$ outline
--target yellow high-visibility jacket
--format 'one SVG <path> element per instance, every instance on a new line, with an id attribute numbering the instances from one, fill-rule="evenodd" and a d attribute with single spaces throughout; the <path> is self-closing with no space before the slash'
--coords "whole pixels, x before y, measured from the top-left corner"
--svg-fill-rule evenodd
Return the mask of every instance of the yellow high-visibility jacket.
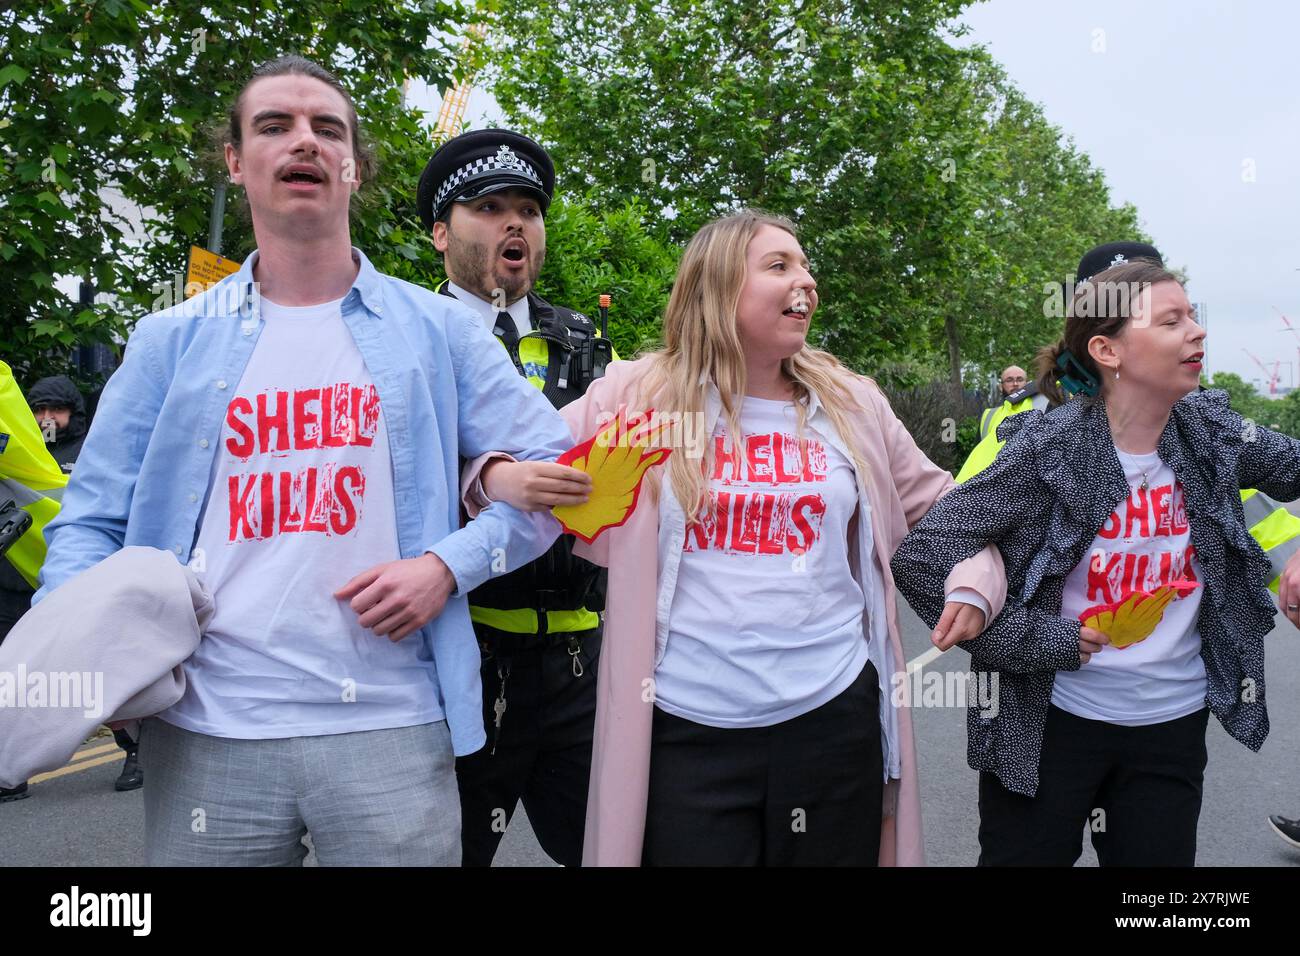
<path id="1" fill-rule="evenodd" d="M 1268 557 L 1272 569 L 1269 587 L 1276 594 L 1279 589 L 1279 578 L 1288 561 L 1300 548 L 1300 520 L 1281 504 L 1255 489 L 1241 489 L 1241 495 L 1246 522 L 1251 535 Z"/>
<path id="2" fill-rule="evenodd" d="M 980 428 L 980 440 L 957 475 L 956 482 L 961 483 L 990 466 L 1004 443 L 997 439 L 997 426 L 1007 418 L 1035 407 L 1035 399 L 1039 396 L 1035 393 L 1028 395 L 1018 402 L 1004 400 L 1002 404 L 985 410 L 981 417 Z M 1013 393 L 1012 398 L 1020 393 Z"/>
<path id="3" fill-rule="evenodd" d="M 0 503 L 12 499 L 33 517 L 32 526 L 4 555 L 33 588 L 37 586 L 37 576 L 45 558 L 46 548 L 43 532 L 45 527 L 59 511 L 62 494 L 68 478 L 48 450 L 40 429 L 7 364 L 0 362 Z"/>

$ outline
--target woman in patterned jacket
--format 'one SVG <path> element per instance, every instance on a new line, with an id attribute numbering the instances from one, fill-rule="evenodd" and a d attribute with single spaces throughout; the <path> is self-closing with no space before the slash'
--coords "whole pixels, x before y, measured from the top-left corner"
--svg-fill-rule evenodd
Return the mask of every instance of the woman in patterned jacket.
<path id="1" fill-rule="evenodd" d="M 1072 378 L 1085 391 L 1049 412 L 1030 411 L 1007 420 L 998 431 L 1008 442 L 991 467 L 939 501 L 905 539 L 891 561 L 898 587 L 925 620 L 938 619 L 942 581 L 950 568 L 992 542 L 1002 549 L 1010 591 L 1005 608 L 979 637 L 962 643 L 977 674 L 997 673 L 998 707 L 968 711 L 968 762 L 979 772 L 981 865 L 1073 865 L 1087 824 L 1101 865 L 1193 865 L 1206 755 L 1205 732 L 1210 711 L 1243 744 L 1258 751 L 1268 732 L 1264 693 L 1263 637 L 1273 626 L 1274 608 L 1267 589 L 1270 565 L 1247 531 L 1238 488 L 1254 487 L 1285 501 L 1300 497 L 1300 442 L 1248 422 L 1233 412 L 1223 391 L 1197 392 L 1205 334 L 1178 278 L 1155 262 L 1137 260 L 1107 269 L 1077 288 L 1062 340 L 1039 357 L 1039 386 L 1050 393 L 1057 378 Z"/>

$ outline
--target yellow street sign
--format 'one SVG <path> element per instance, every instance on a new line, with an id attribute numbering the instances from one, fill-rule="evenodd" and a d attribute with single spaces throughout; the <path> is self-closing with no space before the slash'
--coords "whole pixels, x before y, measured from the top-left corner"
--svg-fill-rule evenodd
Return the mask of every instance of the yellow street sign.
<path id="1" fill-rule="evenodd" d="M 191 246 L 190 250 L 185 291 L 186 299 L 202 292 L 225 277 L 238 271 L 241 266 L 240 262 L 223 257 L 197 246 Z"/>

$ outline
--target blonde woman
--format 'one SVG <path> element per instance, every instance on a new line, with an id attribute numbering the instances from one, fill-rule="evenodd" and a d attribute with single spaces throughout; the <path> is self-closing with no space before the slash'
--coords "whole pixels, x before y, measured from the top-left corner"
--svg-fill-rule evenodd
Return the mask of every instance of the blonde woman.
<path id="1" fill-rule="evenodd" d="M 954 483 L 917 448 L 877 387 L 805 341 L 818 301 L 815 283 L 790 221 L 746 210 L 704 226 L 685 249 L 664 320 L 664 348 L 637 361 L 615 363 L 584 397 L 563 409 L 576 441 L 587 438 L 613 416 L 653 410 L 685 425 L 669 431 L 670 459 L 647 475 L 648 494 L 627 522 L 577 550 L 609 570 L 609 592 L 584 858 L 585 865 L 731 865 L 920 864 L 923 860 L 915 760 L 909 715 L 892 691 L 905 667 L 888 558 L 909 527 Z M 470 511 L 486 497 L 531 510 L 581 500 L 587 487 L 572 470 L 547 463 L 484 460 L 466 474 Z M 1006 583 L 999 555 L 992 548 L 953 570 L 944 585 L 950 600 L 935 633 L 974 637 L 1003 604 Z"/>

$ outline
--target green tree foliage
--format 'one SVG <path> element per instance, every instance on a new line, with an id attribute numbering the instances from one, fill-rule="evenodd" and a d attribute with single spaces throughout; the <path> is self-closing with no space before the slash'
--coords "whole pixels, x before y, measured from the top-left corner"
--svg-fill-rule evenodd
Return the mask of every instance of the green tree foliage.
<path id="1" fill-rule="evenodd" d="M 650 218 L 644 205 L 634 198 L 611 208 L 575 197 L 553 203 L 546 218 L 548 257 L 539 280 L 539 293 L 554 302 L 584 312 L 598 321 L 599 295 L 611 295 L 608 333 L 618 354 L 625 359 L 658 345 L 660 321 L 671 288 L 679 247 L 665 236 L 661 225 L 648 226 Z"/>
<path id="2" fill-rule="evenodd" d="M 1273 408 L 1277 403 L 1259 394 L 1253 385 L 1235 373 L 1223 372 L 1215 372 L 1209 383 L 1210 387 L 1227 392 L 1232 408 L 1245 418 L 1273 427 L 1272 422 L 1275 416 Z"/>
<path id="3" fill-rule="evenodd" d="M 1272 423 L 1270 426 L 1290 436 L 1300 438 L 1300 390 L 1293 390 L 1277 401 L 1270 402 Z"/>
<path id="4" fill-rule="evenodd" d="M 1057 341 L 1064 328 L 1064 298 L 1056 291 L 1071 280 L 1081 254 L 1096 244 L 1123 239 L 1149 241 L 1139 228 L 1135 209 L 1130 205 L 1113 208 L 1102 173 L 1009 82 L 1001 68 L 981 55 L 973 64 L 970 79 L 980 89 L 987 126 L 976 137 L 964 175 L 959 171 L 953 186 L 960 185 L 976 228 L 960 234 L 955 246 L 971 259 L 964 282 L 957 280 L 963 358 L 987 378 L 1014 364 L 1033 372 L 1033 358 L 1039 347 Z M 952 230 L 960 230 L 962 223 L 952 222 Z"/>
<path id="5" fill-rule="evenodd" d="M 184 270 L 189 244 L 205 245 L 215 175 L 212 132 L 254 65 L 285 53 L 303 53 L 333 70 L 352 93 L 385 171 L 358 208 L 353 236 L 382 270 L 421 281 L 437 268 L 437 256 L 421 228 L 413 206 L 416 179 L 431 150 L 428 136 L 402 98 L 405 78 L 445 84 L 457 35 L 468 16 L 460 6 L 440 0 L 297 2 L 234 0 L 220 4 L 152 4 L 136 0 L 22 0 L 0 10 L 0 338 L 5 358 L 30 376 L 63 369 L 67 346 L 122 337 L 133 320 L 152 307 L 167 304 L 174 277 Z M 225 225 L 225 253 L 240 258 L 252 248 L 251 228 L 240 212 L 240 193 L 232 189 Z M 114 301 L 84 310 L 54 287 L 57 276 L 88 277 Z M 144 237 L 130 235 L 132 220 L 142 224 Z"/>
<path id="6" fill-rule="evenodd" d="M 1254 385 L 1234 373 L 1216 372 L 1208 384 L 1211 388 L 1222 389 L 1228 393 L 1231 406 L 1241 416 L 1264 426 L 1300 439 L 1300 390 L 1293 390 L 1279 399 L 1271 399 L 1259 392 Z"/>
<path id="7" fill-rule="evenodd" d="M 813 337 L 857 368 L 900 386 L 966 370 L 975 380 L 1011 360 L 1024 364 L 1033 348 L 1060 334 L 1060 321 L 1044 319 L 1045 282 L 1062 280 L 1088 246 L 1104 240 L 1141 237 L 1133 208 L 1112 209 L 1102 176 L 1014 89 L 984 51 L 953 45 L 962 0 L 804 0 L 636 0 L 623 4 L 578 0 L 552 5 L 500 0 L 489 40 L 496 48 L 491 75 L 494 94 L 510 118 L 552 148 L 559 167 L 600 203 L 616 204 L 633 196 L 666 222 L 669 236 L 681 242 L 708 219 L 743 204 L 767 208 L 795 219 L 818 278 L 822 304 Z"/>

